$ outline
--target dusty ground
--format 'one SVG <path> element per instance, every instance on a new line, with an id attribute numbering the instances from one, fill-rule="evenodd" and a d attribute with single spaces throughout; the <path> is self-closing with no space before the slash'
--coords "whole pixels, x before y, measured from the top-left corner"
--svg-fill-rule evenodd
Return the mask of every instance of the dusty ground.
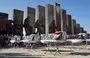
<path id="1" fill-rule="evenodd" d="M 46 49 L 45 51 L 46 47 L 44 47 L 36 49 L 32 49 L 28 48 L 29 49 L 25 48 L 9 48 L 5 49 L 4 47 L 4 49 L 0 49 L 0 58 L 53 58 L 51 57 L 56 58 L 90 58 L 90 46 L 73 46 L 75 47 L 69 46 L 60 46 L 59 49 L 60 54 L 58 53 L 57 52 L 55 56 L 55 54 L 56 50 L 51 48 L 50 47 L 51 51 L 50 49 L 45 55 Z"/>

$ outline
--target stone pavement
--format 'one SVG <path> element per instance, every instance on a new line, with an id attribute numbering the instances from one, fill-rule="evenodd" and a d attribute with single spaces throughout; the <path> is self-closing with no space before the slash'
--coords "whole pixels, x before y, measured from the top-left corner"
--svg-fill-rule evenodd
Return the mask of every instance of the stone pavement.
<path id="1" fill-rule="evenodd" d="M 90 46 L 85 47 L 87 46 L 73 46 L 75 47 L 69 46 L 67 46 L 63 47 L 65 46 L 60 46 L 59 50 L 60 54 L 58 52 L 54 57 L 55 51 L 56 50 L 52 48 L 54 47 L 50 48 L 53 50 L 50 50 L 45 54 L 44 55 L 45 51 L 44 49 L 46 49 L 46 47 L 42 47 L 37 49 L 33 49 L 27 48 L 29 49 L 25 48 L 10 48 L 4 49 L 0 49 L 0 58 L 53 58 L 51 57 L 58 58 L 90 58 Z"/>

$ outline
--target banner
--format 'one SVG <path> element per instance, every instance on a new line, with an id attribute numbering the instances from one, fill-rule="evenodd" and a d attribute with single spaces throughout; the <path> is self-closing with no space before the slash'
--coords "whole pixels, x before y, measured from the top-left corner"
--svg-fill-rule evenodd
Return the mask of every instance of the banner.
<path id="1" fill-rule="evenodd" d="M 14 34 L 17 35 L 23 35 L 23 27 L 22 29 L 23 25 L 23 14 L 24 12 L 20 10 L 14 9 L 13 13 L 14 25 Z"/>
<path id="2" fill-rule="evenodd" d="M 2 31 L 6 30 L 6 26 L 8 22 L 8 14 L 6 13 L 0 13 L 0 31 Z"/>
<path id="3" fill-rule="evenodd" d="M 13 14 L 14 24 L 22 25 L 23 23 L 23 14 L 24 12 L 20 10 L 14 9 Z"/>
<path id="4" fill-rule="evenodd" d="M 35 22 L 35 9 L 30 7 L 27 7 L 27 17 L 29 18 L 29 22 L 31 26 L 34 26 Z"/>

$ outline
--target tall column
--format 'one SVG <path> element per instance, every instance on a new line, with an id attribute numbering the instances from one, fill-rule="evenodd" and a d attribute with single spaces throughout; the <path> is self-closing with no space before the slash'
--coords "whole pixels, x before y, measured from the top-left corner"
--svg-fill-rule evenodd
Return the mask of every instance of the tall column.
<path id="1" fill-rule="evenodd" d="M 45 31 L 45 7 L 41 5 L 38 5 L 38 9 L 37 7 L 38 12 L 38 16 L 37 20 L 39 20 L 39 23 L 43 26 L 40 26 L 41 30 L 41 34 L 42 32 L 44 35 Z"/>
<path id="2" fill-rule="evenodd" d="M 58 31 L 61 31 L 61 13 L 60 4 L 56 3 L 54 5 L 54 17 L 56 28 Z"/>
<path id="3" fill-rule="evenodd" d="M 83 33 L 83 27 L 80 27 L 80 33 Z"/>
<path id="4" fill-rule="evenodd" d="M 18 35 L 23 35 L 23 21 L 24 11 L 15 9 L 13 11 L 13 17 L 15 30 L 15 34 Z"/>
<path id="5" fill-rule="evenodd" d="M 54 7 L 55 6 L 48 4 L 46 6 L 46 11 L 45 9 L 46 15 L 45 25 L 46 27 L 45 26 L 46 30 L 46 34 L 51 33 L 55 31 L 54 28 L 55 30 L 55 26 L 51 26 L 54 24 L 52 24 L 54 20 L 54 9 L 53 11 Z"/>
<path id="6" fill-rule="evenodd" d="M 7 27 L 8 21 L 8 15 L 9 14 L 0 12 L 0 34 L 6 34 Z"/>
<path id="7" fill-rule="evenodd" d="M 76 21 L 72 20 L 72 35 L 74 35 L 75 34 L 74 29 L 75 22 Z"/>
<path id="8" fill-rule="evenodd" d="M 29 7 L 27 7 L 27 16 L 29 23 L 30 29 L 31 27 L 30 33 L 34 33 L 35 31 L 35 8 Z"/>
<path id="9" fill-rule="evenodd" d="M 67 19 L 66 10 L 62 9 L 62 11 L 61 16 L 62 14 L 61 22 L 62 28 L 61 26 L 61 31 L 63 31 L 67 32 Z"/>
<path id="10" fill-rule="evenodd" d="M 74 34 L 76 34 L 76 21 L 77 20 L 73 19 L 73 24 L 74 30 Z"/>
<path id="11" fill-rule="evenodd" d="M 71 15 L 68 14 L 67 16 L 68 24 L 67 33 L 68 35 L 72 34 L 72 20 L 70 19 L 72 19 Z"/>
<path id="12" fill-rule="evenodd" d="M 80 24 L 76 24 L 76 30 L 77 34 L 80 33 Z"/>

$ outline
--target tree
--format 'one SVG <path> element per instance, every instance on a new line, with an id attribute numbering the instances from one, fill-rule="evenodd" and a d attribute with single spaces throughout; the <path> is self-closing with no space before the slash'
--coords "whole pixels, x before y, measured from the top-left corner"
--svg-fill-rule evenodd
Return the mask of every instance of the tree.
<path id="1" fill-rule="evenodd" d="M 10 35 L 14 34 L 13 31 L 14 33 L 13 21 L 12 20 L 8 20 L 7 29 L 8 30 L 6 30 L 8 35 Z"/>
<path id="2" fill-rule="evenodd" d="M 45 32 L 44 28 L 45 30 L 45 25 L 43 24 L 43 20 L 37 20 L 35 23 L 35 28 L 37 28 L 37 32 L 41 34 L 45 33 L 44 30 Z"/>
<path id="3" fill-rule="evenodd" d="M 31 18 L 27 17 L 24 21 L 24 25 L 26 33 L 26 35 L 30 35 L 32 32 L 32 26 L 30 26 L 29 22 L 30 24 L 29 19 Z"/>

